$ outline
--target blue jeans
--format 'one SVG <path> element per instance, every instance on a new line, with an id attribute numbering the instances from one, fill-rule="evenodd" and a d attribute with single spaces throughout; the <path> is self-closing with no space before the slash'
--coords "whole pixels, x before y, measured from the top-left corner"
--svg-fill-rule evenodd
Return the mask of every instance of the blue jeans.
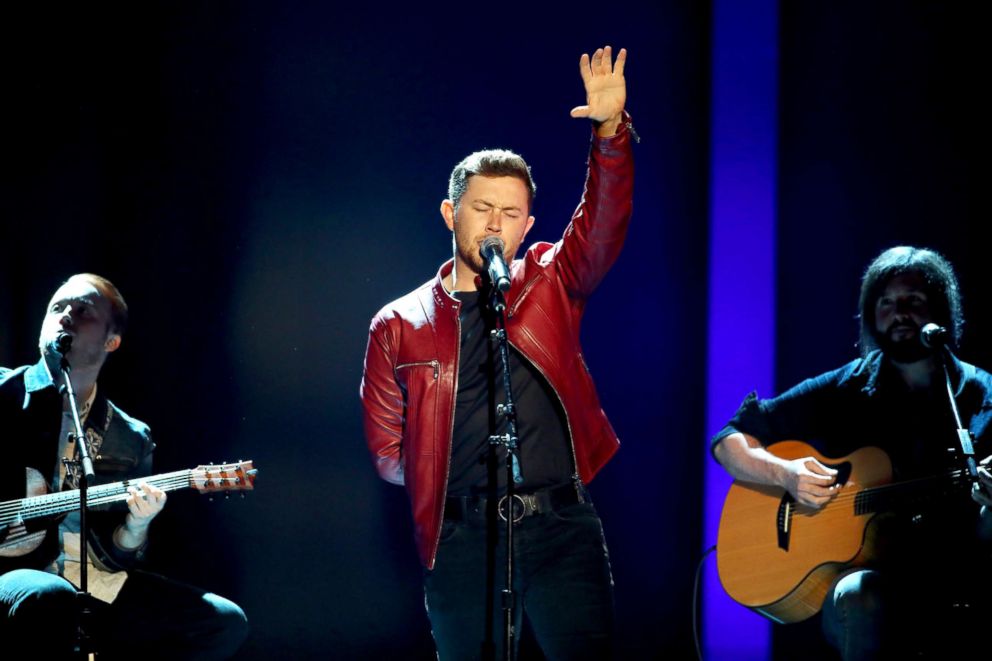
<path id="1" fill-rule="evenodd" d="M 248 630 L 245 614 L 236 604 L 216 595 L 147 572 L 131 571 L 128 579 L 117 598 L 109 605 L 94 599 L 87 601 L 92 614 L 86 628 L 93 649 L 99 652 L 99 659 L 132 658 L 138 653 L 142 658 L 221 659 L 231 658 L 246 638 Z M 0 575 L 0 637 L 6 640 L 15 640 L 37 651 L 39 658 L 66 658 L 71 656 L 76 636 L 77 613 L 76 590 L 69 582 L 53 574 L 29 569 L 19 569 Z"/>
<path id="2" fill-rule="evenodd" d="M 988 599 L 983 594 L 982 569 L 976 569 L 971 579 L 953 578 L 921 563 L 920 570 L 914 572 L 859 569 L 843 574 L 834 581 L 824 603 L 822 621 L 826 639 L 838 650 L 845 661 L 860 661 L 870 659 L 930 658 L 941 659 L 964 655 L 988 623 L 989 609 Z"/>
<path id="3" fill-rule="evenodd" d="M 612 577 L 601 523 L 591 503 L 578 503 L 554 512 L 526 516 L 514 527 L 514 589 L 516 593 L 515 626 L 518 641 L 523 616 L 527 617 L 537 642 L 547 659 L 592 659 L 602 661 L 610 658 L 614 623 Z M 499 593 L 505 586 L 505 528 L 501 521 L 496 535 L 488 534 L 484 516 L 472 521 L 444 521 L 434 570 L 425 572 L 426 605 L 440 661 L 503 657 L 503 614 Z"/>

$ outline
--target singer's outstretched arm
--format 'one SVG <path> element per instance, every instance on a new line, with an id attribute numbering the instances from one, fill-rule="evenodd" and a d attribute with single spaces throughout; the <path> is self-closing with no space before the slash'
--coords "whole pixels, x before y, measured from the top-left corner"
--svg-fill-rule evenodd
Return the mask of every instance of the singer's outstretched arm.
<path id="1" fill-rule="evenodd" d="M 581 201 L 555 250 L 540 259 L 550 262 L 553 256 L 557 274 L 572 298 L 580 307 L 591 294 L 620 254 L 632 210 L 633 163 L 630 139 L 636 139 L 629 116 L 625 111 L 626 87 L 624 72 L 627 56 L 627 49 L 620 49 L 615 62 L 612 61 L 612 48 L 608 46 L 596 50 L 592 57 L 584 53 L 580 59 L 580 72 L 585 88 L 587 104 L 572 109 L 571 116 L 588 118 L 594 122 L 595 136 L 591 146 L 586 184 Z"/>

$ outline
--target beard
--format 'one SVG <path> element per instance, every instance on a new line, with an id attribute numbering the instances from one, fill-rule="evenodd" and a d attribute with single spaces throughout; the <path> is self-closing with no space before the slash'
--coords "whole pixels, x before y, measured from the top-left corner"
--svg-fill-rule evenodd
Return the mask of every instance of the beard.
<path id="1" fill-rule="evenodd" d="M 481 254 L 480 249 L 480 245 L 485 236 L 479 237 L 461 237 L 456 234 L 454 237 L 454 243 L 457 254 L 461 262 L 468 267 L 475 273 L 481 275 L 485 274 L 487 270 L 486 263 Z M 513 251 L 510 255 L 508 247 L 504 252 L 504 259 L 509 266 L 515 257 L 516 247 Z"/>
<path id="2" fill-rule="evenodd" d="M 918 327 L 914 326 L 916 333 L 911 336 L 897 340 L 893 338 L 894 331 L 905 326 L 895 325 L 883 333 L 876 334 L 876 339 L 884 355 L 894 362 L 903 363 L 913 363 L 930 357 L 934 351 L 922 343 Z"/>

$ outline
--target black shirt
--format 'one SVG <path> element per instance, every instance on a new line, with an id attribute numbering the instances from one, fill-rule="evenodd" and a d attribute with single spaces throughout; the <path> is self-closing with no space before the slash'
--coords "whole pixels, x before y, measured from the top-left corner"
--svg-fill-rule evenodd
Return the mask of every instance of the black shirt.
<path id="1" fill-rule="evenodd" d="M 502 364 L 497 343 L 489 338 L 489 330 L 495 327 L 494 316 L 484 303 L 485 289 L 478 292 L 454 292 L 460 303 L 461 344 L 448 491 L 448 496 L 464 496 L 485 493 L 490 483 L 490 472 L 496 481 L 498 494 L 505 491 L 505 472 L 506 450 L 501 445 L 491 452 L 489 435 L 507 433 L 508 423 L 505 416 L 494 416 L 495 405 L 505 402 Z M 518 452 L 523 482 L 515 485 L 517 492 L 530 492 L 542 488 L 567 483 L 574 473 L 573 460 L 565 414 L 557 396 L 540 372 L 511 346 L 510 351 L 510 375 L 512 392 L 517 411 Z"/>

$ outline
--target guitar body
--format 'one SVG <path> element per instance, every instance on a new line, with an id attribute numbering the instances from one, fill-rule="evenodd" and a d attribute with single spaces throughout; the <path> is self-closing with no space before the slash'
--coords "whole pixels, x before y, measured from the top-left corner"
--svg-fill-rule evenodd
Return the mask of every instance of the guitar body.
<path id="1" fill-rule="evenodd" d="M 23 522 L 5 527 L 4 534 L 0 540 L 0 557 L 19 557 L 35 551 L 42 543 L 47 533 L 46 529 L 29 531 Z M 48 492 L 45 478 L 36 470 L 32 468 L 26 468 L 26 492 L 27 497 L 43 495 Z"/>
<path id="2" fill-rule="evenodd" d="M 801 621 L 819 613 L 829 587 L 838 574 L 849 567 L 862 565 L 873 557 L 869 525 L 876 513 L 857 513 L 854 495 L 867 488 L 888 483 L 892 480 L 891 462 L 885 452 L 876 447 L 865 447 L 839 459 L 824 457 L 808 444 L 797 441 L 784 441 L 768 446 L 767 451 L 783 459 L 813 457 L 828 466 L 839 470 L 842 486 L 838 495 L 820 510 L 798 505 L 784 489 L 735 481 L 728 492 L 720 520 L 717 547 L 717 564 L 721 583 L 731 598 L 777 622 L 786 623 Z"/>

